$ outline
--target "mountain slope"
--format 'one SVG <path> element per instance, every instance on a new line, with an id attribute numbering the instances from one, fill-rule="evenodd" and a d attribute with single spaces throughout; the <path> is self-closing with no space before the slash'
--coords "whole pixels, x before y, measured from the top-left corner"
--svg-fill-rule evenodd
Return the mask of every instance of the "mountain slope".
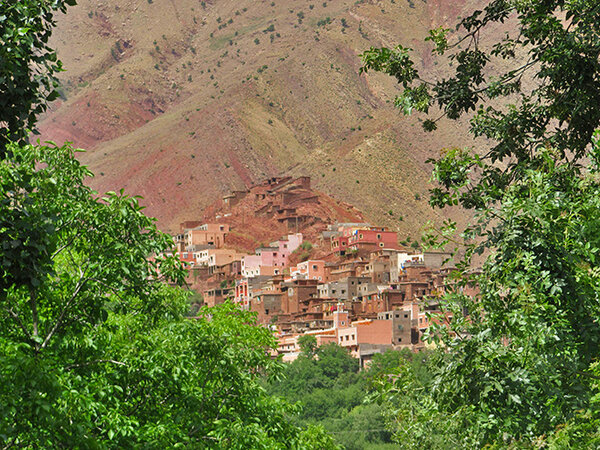
<path id="1" fill-rule="evenodd" d="M 465 15 L 479 2 L 440 0 L 329 1 L 325 2 L 283 1 L 114 0 L 101 2 L 82 0 L 60 22 L 53 41 L 67 70 L 62 77 L 64 96 L 39 124 L 43 139 L 70 140 L 89 151 L 80 158 L 97 174 L 90 184 L 99 191 L 124 187 L 128 192 L 143 195 L 148 213 L 157 217 L 162 228 L 173 230 L 180 221 L 198 216 L 203 208 L 232 189 L 244 188 L 270 175 L 310 175 L 316 188 L 357 206 L 372 220 L 397 228 L 404 234 L 416 236 L 424 221 L 441 218 L 426 203 L 430 167 L 424 162 L 444 147 L 465 146 L 470 142 L 461 124 L 443 123 L 435 134 L 423 134 L 417 118 L 400 116 L 392 105 L 397 88 L 392 80 L 379 74 L 359 75 L 360 53 L 371 46 L 402 44 L 412 46 L 424 57 L 419 70 L 439 76 L 437 64 L 426 55 L 423 39 L 430 27 L 454 23 L 457 16 Z"/>

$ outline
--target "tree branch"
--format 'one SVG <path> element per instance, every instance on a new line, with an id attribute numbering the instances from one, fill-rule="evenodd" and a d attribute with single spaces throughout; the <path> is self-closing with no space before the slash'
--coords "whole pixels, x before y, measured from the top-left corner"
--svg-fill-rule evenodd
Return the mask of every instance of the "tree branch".
<path id="1" fill-rule="evenodd" d="M 49 342 L 52 337 L 58 329 L 61 324 L 64 317 L 68 308 L 78 295 L 82 288 L 87 283 L 88 279 L 84 279 L 85 272 L 79 269 L 80 273 L 80 278 L 73 293 L 71 297 L 65 304 L 56 322 L 44 340 L 40 348 L 41 349 L 45 348 Z M 87 272 L 87 266 L 86 269 Z"/>
<path id="2" fill-rule="evenodd" d="M 29 341 L 34 342 L 30 334 L 27 330 L 17 313 L 14 312 L 12 308 L 8 308 L 10 309 L 6 309 L 6 310 L 19 326 Z"/>

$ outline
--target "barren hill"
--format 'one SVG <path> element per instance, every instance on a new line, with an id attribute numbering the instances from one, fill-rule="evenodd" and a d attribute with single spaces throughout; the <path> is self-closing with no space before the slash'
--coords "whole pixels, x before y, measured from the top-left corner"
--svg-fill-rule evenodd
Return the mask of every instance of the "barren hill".
<path id="1" fill-rule="evenodd" d="M 423 40 L 429 27 L 454 24 L 457 16 L 465 15 L 478 3 L 474 0 L 384 0 L 380 1 L 220 0 L 82 0 L 63 17 L 53 39 L 66 70 L 62 76 L 64 94 L 40 124 L 43 139 L 70 140 L 89 151 L 80 158 L 97 174 L 90 184 L 99 191 L 125 187 L 128 192 L 143 195 L 148 213 L 157 217 L 162 228 L 173 231 L 179 222 L 200 216 L 202 209 L 232 190 L 243 190 L 266 177 L 311 175 L 315 188 L 358 207 L 371 221 L 397 228 L 406 235 L 416 236 L 425 220 L 440 218 L 426 203 L 430 167 L 424 161 L 444 147 L 468 145 L 464 132 L 454 123 L 444 123 L 435 134 L 424 134 L 416 117 L 402 117 L 391 105 L 397 89 L 392 80 L 379 74 L 359 75 L 360 53 L 371 46 L 402 44 L 414 46 L 418 54 L 426 55 Z M 436 62 L 424 56 L 419 69 L 436 76 Z"/>

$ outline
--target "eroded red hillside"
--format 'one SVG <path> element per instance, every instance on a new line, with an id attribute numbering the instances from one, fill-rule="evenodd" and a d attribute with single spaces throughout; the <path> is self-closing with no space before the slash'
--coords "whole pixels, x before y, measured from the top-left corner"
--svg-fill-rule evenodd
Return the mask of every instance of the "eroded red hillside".
<path id="1" fill-rule="evenodd" d="M 231 227 L 231 231 L 227 236 L 226 246 L 251 253 L 257 248 L 289 233 L 302 232 L 304 240 L 317 244 L 320 239 L 321 232 L 331 224 L 338 222 L 365 222 L 364 215 L 352 206 L 311 188 L 311 181 L 309 177 L 275 177 L 243 190 L 233 191 L 206 208 L 201 217 L 188 217 L 188 220 L 196 220 L 200 223 L 228 223 Z M 320 254 L 327 251 L 321 249 Z"/>

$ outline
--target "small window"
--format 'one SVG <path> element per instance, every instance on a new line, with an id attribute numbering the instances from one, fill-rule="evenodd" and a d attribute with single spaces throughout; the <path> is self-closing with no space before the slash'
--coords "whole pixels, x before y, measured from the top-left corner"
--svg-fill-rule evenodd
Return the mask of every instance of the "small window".
<path id="1" fill-rule="evenodd" d="M 408 314 L 404 314 L 404 318 L 408 318 Z"/>
<path id="2" fill-rule="evenodd" d="M 398 342 L 402 342 L 402 338 L 398 338 Z"/>
<path id="3" fill-rule="evenodd" d="M 377 239 L 380 240 L 381 238 L 381 234 L 377 234 Z"/>
<path id="4" fill-rule="evenodd" d="M 317 266 L 315 265 L 313 265 L 312 268 L 313 270 L 317 270 Z"/>
<path id="5" fill-rule="evenodd" d="M 380 247 L 384 247 L 384 243 L 382 242 L 380 242 L 379 245 Z"/>

